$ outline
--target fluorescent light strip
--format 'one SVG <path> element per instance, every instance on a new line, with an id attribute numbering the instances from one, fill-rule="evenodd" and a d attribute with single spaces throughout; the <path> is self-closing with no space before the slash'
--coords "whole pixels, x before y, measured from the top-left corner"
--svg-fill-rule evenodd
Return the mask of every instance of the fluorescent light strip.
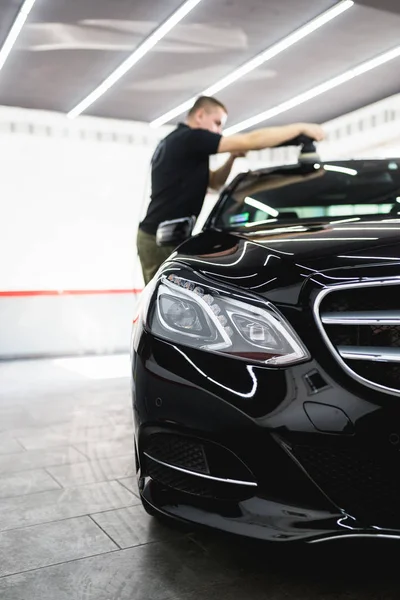
<path id="1" fill-rule="evenodd" d="M 11 50 L 15 43 L 32 8 L 36 0 L 25 0 L 15 20 L 3 45 L 0 51 L 0 71 L 5 63 Z"/>
<path id="2" fill-rule="evenodd" d="M 199 4 L 201 0 L 187 0 L 180 8 L 145 40 L 125 61 L 92 92 L 66 115 L 70 118 L 74 118 L 80 114 L 85 110 L 99 98 L 137 63 L 175 26 L 191 11 Z"/>
<path id="3" fill-rule="evenodd" d="M 190 109 L 198 96 L 203 95 L 211 96 L 219 92 L 282 52 L 338 16 L 353 6 L 354 2 L 351 0 L 343 0 L 332 8 L 326 11 L 308 23 L 255 57 L 219 81 L 183 103 L 151 122 L 150 126 L 155 128 L 160 126 Z"/>
<path id="4" fill-rule="evenodd" d="M 223 135 L 231 135 L 239 132 L 272 118 L 304 103 L 305 102 L 314 98 L 349 81 L 354 78 L 388 62 L 400 56 L 400 46 L 399 46 L 354 68 L 297 96 L 279 105 L 243 121 L 225 130 Z"/>

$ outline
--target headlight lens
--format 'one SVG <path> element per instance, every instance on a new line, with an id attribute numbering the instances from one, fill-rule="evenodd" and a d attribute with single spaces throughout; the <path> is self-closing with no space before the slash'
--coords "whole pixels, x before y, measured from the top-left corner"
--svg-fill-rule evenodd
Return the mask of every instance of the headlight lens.
<path id="1" fill-rule="evenodd" d="M 271 304 L 265 304 L 261 307 L 229 297 L 227 293 L 200 286 L 189 280 L 173 275 L 161 279 L 153 307 L 149 315 L 148 326 L 155 335 L 173 342 L 203 350 L 231 355 L 244 360 L 258 362 L 274 366 L 281 366 L 307 360 L 310 356 L 301 341 L 280 313 Z"/>
<path id="2" fill-rule="evenodd" d="M 206 331 L 210 335 L 210 331 L 207 324 L 204 319 L 200 310 L 194 302 L 165 293 L 161 293 L 158 298 L 160 318 L 164 321 L 165 326 L 180 331 L 184 334 L 195 334 L 204 335 Z"/>

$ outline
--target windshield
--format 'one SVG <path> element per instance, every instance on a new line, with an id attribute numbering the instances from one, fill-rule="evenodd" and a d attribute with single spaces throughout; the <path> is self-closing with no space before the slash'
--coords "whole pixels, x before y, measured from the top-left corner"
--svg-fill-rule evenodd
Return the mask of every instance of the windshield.
<path id="1" fill-rule="evenodd" d="M 308 164 L 285 167 L 268 172 L 255 172 L 247 174 L 217 208 L 217 212 L 213 225 L 222 229 L 238 229 L 265 224 L 304 220 L 326 220 L 326 218 L 349 218 L 364 215 L 386 215 L 396 218 L 400 215 L 400 160 L 350 161 Z"/>

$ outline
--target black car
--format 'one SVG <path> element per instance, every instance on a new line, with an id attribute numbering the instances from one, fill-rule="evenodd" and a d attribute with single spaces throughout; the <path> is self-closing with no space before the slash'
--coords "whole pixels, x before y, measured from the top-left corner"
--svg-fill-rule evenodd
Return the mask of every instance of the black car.
<path id="1" fill-rule="evenodd" d="M 141 498 L 146 511 L 270 541 L 322 541 L 339 537 L 366 536 L 400 538 L 400 159 L 321 162 L 311 156 L 297 164 L 241 173 L 222 193 L 201 232 L 181 243 L 144 290 L 137 311 L 132 338 L 132 378 L 137 470 Z M 190 219 L 162 224 L 158 236 L 161 244 L 187 237 Z"/>

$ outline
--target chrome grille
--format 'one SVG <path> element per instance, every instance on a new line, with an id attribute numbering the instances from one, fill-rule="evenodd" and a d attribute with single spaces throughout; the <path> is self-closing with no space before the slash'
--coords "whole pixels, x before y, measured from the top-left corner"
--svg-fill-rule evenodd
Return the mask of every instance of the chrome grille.
<path id="1" fill-rule="evenodd" d="M 344 369 L 356 379 L 366 385 L 387 393 L 400 395 L 400 280 L 379 281 L 326 288 L 317 297 L 314 308 L 317 323 L 328 346 Z"/>

